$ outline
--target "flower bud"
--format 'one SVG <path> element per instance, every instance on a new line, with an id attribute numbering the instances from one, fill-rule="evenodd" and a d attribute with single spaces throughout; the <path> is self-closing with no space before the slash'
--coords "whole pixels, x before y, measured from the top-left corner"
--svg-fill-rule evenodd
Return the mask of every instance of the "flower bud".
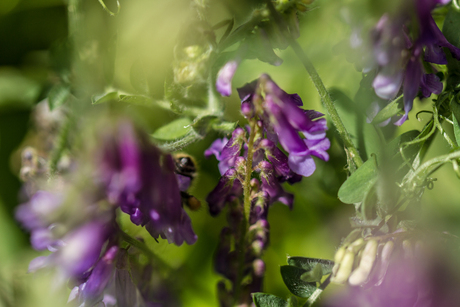
<path id="1" fill-rule="evenodd" d="M 356 270 L 355 269 L 349 278 L 350 285 L 355 286 L 361 285 L 367 280 L 370 273 L 373 267 L 376 257 L 378 244 L 376 240 L 369 240 L 366 245 L 362 253 L 361 262 L 360 260 L 359 266 Z"/>
<path id="2" fill-rule="evenodd" d="M 344 255 L 339 265 L 339 267 L 336 274 L 331 278 L 331 282 L 336 283 L 342 284 L 346 282 L 350 275 L 353 267 L 355 255 L 353 251 L 347 250 Z"/>
<path id="3" fill-rule="evenodd" d="M 383 247 L 381 254 L 380 261 L 380 268 L 377 276 L 378 280 L 375 286 L 379 286 L 382 283 L 387 271 L 388 267 L 390 263 L 390 258 L 394 249 L 394 242 L 392 241 L 387 241 Z"/>

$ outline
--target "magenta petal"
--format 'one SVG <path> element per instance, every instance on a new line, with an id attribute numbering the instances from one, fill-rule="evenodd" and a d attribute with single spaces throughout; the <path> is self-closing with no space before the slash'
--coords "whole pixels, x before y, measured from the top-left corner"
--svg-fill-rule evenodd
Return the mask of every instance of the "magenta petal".
<path id="1" fill-rule="evenodd" d="M 316 168 L 316 167 L 315 163 L 313 159 L 310 155 L 296 155 L 290 154 L 288 158 L 288 162 L 291 169 L 292 170 L 296 173 L 306 177 L 311 176 L 314 172 Z"/>

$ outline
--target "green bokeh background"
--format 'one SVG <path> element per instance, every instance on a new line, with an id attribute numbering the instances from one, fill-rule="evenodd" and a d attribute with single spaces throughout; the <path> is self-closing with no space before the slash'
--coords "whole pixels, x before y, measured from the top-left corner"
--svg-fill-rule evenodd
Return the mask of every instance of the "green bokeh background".
<path id="1" fill-rule="evenodd" d="M 27 274 L 28 262 L 39 254 L 30 248 L 27 235 L 14 220 L 14 209 L 17 205 L 21 184 L 18 178 L 20 152 L 30 127 L 30 111 L 32 106 L 46 97 L 55 77 L 55 72 L 66 59 L 61 57 L 68 33 L 67 2 L 60 0 L 1 0 L 0 5 L 0 289 L 0 294 L 11 298 L 13 306 L 64 306 L 70 290 L 55 284 L 53 272 L 43 272 L 33 275 Z M 78 48 L 79 56 L 85 59 L 74 71 L 77 77 L 74 81 L 83 96 L 104 92 L 108 84 L 105 80 L 102 63 L 107 56 L 109 39 L 117 32 L 117 40 L 113 85 L 127 92 L 134 92 L 129 79 L 129 71 L 135 60 L 141 60 L 145 68 L 152 95 L 157 98 L 163 97 L 163 82 L 170 72 L 173 59 L 173 49 L 182 26 L 186 25 L 193 14 L 188 0 L 121 0 L 121 10 L 118 16 L 110 17 L 96 0 L 82 0 L 84 18 L 78 29 L 80 42 Z M 349 231 L 348 217 L 353 215 L 354 207 L 340 203 L 336 196 L 337 190 L 346 177 L 344 153 L 330 129 L 329 133 L 332 140 L 331 159 L 328 163 L 317 160 L 317 170 L 314 175 L 287 189 L 296 195 L 293 212 L 281 204 L 275 204 L 270 210 L 270 246 L 264 256 L 267 268 L 264 291 L 285 297 L 289 295 L 279 273 L 279 266 L 286 264 L 286 255 L 332 259 L 340 241 Z M 177 294 L 185 306 L 218 306 L 214 288 L 220 277 L 213 272 L 212 257 L 220 230 L 226 223 L 224 213 L 215 219 L 211 217 L 204 206 L 200 211 L 190 213 L 194 228 L 199 238 L 195 245 L 177 247 L 164 242 L 146 241 L 151 249 L 178 271 L 175 279 L 180 290 Z M 344 4 L 358 1 L 319 0 L 300 18 L 301 34 L 299 42 L 314 63 L 326 86 L 339 88 L 353 98 L 362 76 L 335 46 L 350 35 L 350 29 L 342 20 Z M 308 109 L 324 110 L 306 72 L 292 50 L 275 51 L 285 62 L 276 67 L 252 59 L 242 63 L 233 80 L 234 89 L 256 78 L 262 73 L 268 73 L 287 93 L 299 93 Z M 427 226 L 460 235 L 459 181 L 446 165 L 438 172 L 434 190 L 427 192 L 424 199 Z M 218 135 L 210 134 L 203 140 L 188 147 L 186 151 L 195 157 L 199 166 L 199 175 L 190 193 L 203 201 L 218 179 L 217 162 L 213 159 L 205 160 L 202 153 Z M 246 1 L 214 0 L 210 2 L 210 23 L 214 24 L 235 14 L 236 25 L 245 22 L 251 12 Z M 160 109 L 130 107 L 123 110 L 144 125 L 151 132 L 177 117 L 171 113 Z M 239 115 L 239 101 L 236 93 L 225 99 L 227 120 L 245 122 Z M 79 107 L 76 116 L 87 117 L 105 107 L 92 107 L 88 98 L 85 105 Z M 437 137 L 428 156 L 449 152 L 448 146 Z M 398 132 L 422 128 L 424 122 L 415 120 L 414 115 Z M 361 1 L 370 18 L 380 10 L 376 2 Z M 416 110 L 430 109 L 429 103 L 416 103 Z M 140 233 L 140 229 L 131 227 L 127 230 L 134 235 Z M 115 1 L 107 0 L 107 6 L 115 10 Z M 334 291 L 334 286 L 325 293 Z"/>

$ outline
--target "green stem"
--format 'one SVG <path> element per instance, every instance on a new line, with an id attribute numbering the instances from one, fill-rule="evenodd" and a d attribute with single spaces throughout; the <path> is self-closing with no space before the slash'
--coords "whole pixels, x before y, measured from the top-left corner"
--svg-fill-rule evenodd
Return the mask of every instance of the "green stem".
<path id="1" fill-rule="evenodd" d="M 246 167 L 245 171 L 246 171 L 244 182 L 244 211 L 245 221 L 248 222 L 250 213 L 251 205 L 251 201 L 250 197 L 251 189 L 250 183 L 252 174 L 252 166 L 253 160 L 254 142 L 255 136 L 257 132 L 257 125 L 255 121 L 250 122 L 250 128 L 251 130 L 248 142 L 247 156 L 246 163 Z"/>
<path id="2" fill-rule="evenodd" d="M 439 120 L 439 116 L 438 111 L 436 105 L 433 105 L 434 114 L 433 115 L 435 124 L 440 132 L 441 134 L 447 142 L 452 149 L 455 149 L 457 146 L 451 139 L 443 128 L 441 123 Z"/>
<path id="3" fill-rule="evenodd" d="M 160 264 L 167 267 L 168 265 L 151 251 L 144 243 L 132 237 L 120 229 L 119 232 L 121 238 L 126 242 L 132 246 L 136 248 L 145 254 L 150 260 L 154 261 L 158 264 Z"/>
<path id="4" fill-rule="evenodd" d="M 67 141 L 72 120 L 71 115 L 67 115 L 65 121 L 61 127 L 58 135 L 56 139 L 55 146 L 52 152 L 51 151 L 49 166 L 50 176 L 52 176 L 56 173 L 57 169 L 57 165 L 67 145 Z"/>
<path id="5" fill-rule="evenodd" d="M 350 136 L 339 115 L 335 107 L 331 97 L 315 68 L 301 47 L 296 40 L 292 38 L 291 34 L 289 33 L 287 24 L 281 15 L 276 10 L 271 1 L 267 1 L 267 6 L 276 22 L 280 30 L 287 39 L 291 47 L 301 61 L 308 73 L 313 83 L 317 90 L 321 100 L 326 109 L 328 114 L 337 130 L 344 144 L 348 156 L 354 163 L 356 168 L 359 168 L 363 163 L 362 158 L 361 158 L 357 149 L 353 143 Z"/>
<path id="6" fill-rule="evenodd" d="M 254 120 L 250 122 L 250 134 L 248 142 L 247 156 L 246 163 L 244 181 L 243 185 L 244 191 L 244 201 L 243 205 L 244 215 L 241 222 L 240 229 L 240 235 L 238 245 L 238 272 L 235 284 L 234 285 L 234 305 L 237 306 L 238 305 L 241 292 L 241 283 L 243 278 L 245 263 L 245 258 L 246 250 L 245 245 L 246 239 L 246 235 L 248 231 L 248 227 L 251 205 L 251 200 L 250 196 L 251 192 L 251 188 L 250 184 L 252 173 L 252 166 L 254 147 L 254 142 L 255 136 L 257 132 L 257 125 Z"/>
<path id="7" fill-rule="evenodd" d="M 310 76 L 310 77 L 318 92 L 322 102 L 325 107 L 330 118 L 332 122 L 336 128 L 344 144 L 347 153 L 354 163 L 357 169 L 363 164 L 363 162 L 356 147 L 354 145 L 349 134 L 344 125 L 335 107 L 333 102 L 320 77 L 315 68 L 306 55 L 302 49 L 298 42 L 293 39 L 288 39 L 290 40 L 290 44 L 297 56 L 301 61 Z"/>
<path id="8" fill-rule="evenodd" d="M 330 282 L 331 275 L 329 275 L 323 283 L 316 289 L 303 306 L 306 307 L 312 306 L 316 301 L 319 297 L 320 295 L 329 284 Z"/>

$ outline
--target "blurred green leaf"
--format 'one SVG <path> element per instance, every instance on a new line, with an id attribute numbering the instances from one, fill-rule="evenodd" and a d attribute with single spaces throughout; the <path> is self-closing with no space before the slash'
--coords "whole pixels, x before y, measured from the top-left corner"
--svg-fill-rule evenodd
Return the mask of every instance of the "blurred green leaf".
<path id="1" fill-rule="evenodd" d="M 288 307 L 297 307 L 298 305 L 298 301 L 296 297 L 294 296 L 292 296 L 288 299 L 287 304 L 288 302 Z"/>
<path id="2" fill-rule="evenodd" d="M 159 140 L 163 140 L 167 141 L 174 140 L 178 139 L 184 136 L 192 130 L 192 121 L 188 118 L 179 118 L 161 127 L 151 134 L 152 137 Z"/>
<path id="3" fill-rule="evenodd" d="M 403 95 L 402 95 L 397 98 L 391 102 L 381 110 L 377 114 L 372 121 L 372 124 L 379 124 L 396 115 L 401 111 L 403 111 Z"/>
<path id="4" fill-rule="evenodd" d="M 321 279 L 323 275 L 323 272 L 322 267 L 320 263 L 317 263 L 315 267 L 311 271 L 304 273 L 301 277 L 302 280 L 306 282 L 321 282 Z"/>
<path id="5" fill-rule="evenodd" d="M 0 107 L 8 106 L 15 107 L 31 107 L 38 98 L 41 90 L 40 84 L 33 80 L 22 75 L 22 73 L 18 70 L 10 68 L 0 68 Z"/>
<path id="6" fill-rule="evenodd" d="M 455 100 L 457 99 L 453 99 L 451 102 L 451 108 L 453 116 L 452 115 L 453 119 L 454 125 L 453 124 L 455 138 L 458 146 L 459 145 L 460 147 L 460 129 L 459 125 L 460 117 L 460 104 Z"/>
<path id="7" fill-rule="evenodd" d="M 48 102 L 50 110 L 52 110 L 64 104 L 67 100 L 70 94 L 70 86 L 66 84 L 55 84 L 51 89 L 48 95 Z"/>
<path id="8" fill-rule="evenodd" d="M 289 307 L 288 302 L 284 299 L 274 295 L 265 293 L 252 293 L 252 297 L 254 302 L 257 307 Z"/>
<path id="9" fill-rule="evenodd" d="M 378 200 L 377 197 L 376 190 L 375 186 L 372 186 L 367 192 L 361 205 L 361 211 L 362 215 L 364 218 L 364 220 L 373 220 L 374 218 L 374 210 Z"/>
<path id="10" fill-rule="evenodd" d="M 293 266 L 304 269 L 304 270 L 309 271 L 313 270 L 316 266 L 319 263 L 322 267 L 322 275 L 326 275 L 331 273 L 334 262 L 330 260 L 316 258 L 300 257 L 288 257 L 287 263 L 291 266 Z"/>
<path id="11" fill-rule="evenodd" d="M 348 178 L 340 188 L 338 194 L 339 199 L 343 202 L 349 204 L 357 203 L 362 201 L 364 197 L 367 193 L 372 187 L 375 183 L 377 179 L 377 172 L 375 163 L 374 159 L 369 159 Z"/>
<path id="12" fill-rule="evenodd" d="M 109 102 L 113 101 L 117 101 L 119 99 L 119 95 L 118 92 L 114 91 L 110 92 L 109 92 L 99 95 L 94 95 L 91 97 L 92 103 L 93 104 L 100 104 Z"/>
<path id="13" fill-rule="evenodd" d="M 289 291 L 295 295 L 303 298 L 307 298 L 317 289 L 316 282 L 310 283 L 312 282 L 306 282 L 301 279 L 301 276 L 307 272 L 306 270 L 296 267 L 287 265 L 285 266 L 281 266 L 280 269 L 283 280 Z"/>
<path id="14" fill-rule="evenodd" d="M 442 31 L 447 40 L 452 44 L 457 47 L 460 48 L 460 34 L 459 30 L 460 26 L 460 11 L 453 6 L 452 5 L 448 12 L 444 21 Z"/>
<path id="15" fill-rule="evenodd" d="M 149 97 L 141 95 L 120 95 L 120 101 L 123 102 L 134 105 L 151 107 L 153 104 L 153 100 Z"/>
<path id="16" fill-rule="evenodd" d="M 131 84 L 139 93 L 146 94 L 148 95 L 150 92 L 146 74 L 145 71 L 145 65 L 140 59 L 136 59 L 130 69 L 130 80 Z"/>
<path id="17" fill-rule="evenodd" d="M 222 121 L 224 122 L 217 121 L 213 123 L 212 124 L 212 129 L 217 131 L 222 132 L 226 134 L 233 132 L 236 127 L 238 123 L 238 121 L 234 122 L 230 122 Z"/>

